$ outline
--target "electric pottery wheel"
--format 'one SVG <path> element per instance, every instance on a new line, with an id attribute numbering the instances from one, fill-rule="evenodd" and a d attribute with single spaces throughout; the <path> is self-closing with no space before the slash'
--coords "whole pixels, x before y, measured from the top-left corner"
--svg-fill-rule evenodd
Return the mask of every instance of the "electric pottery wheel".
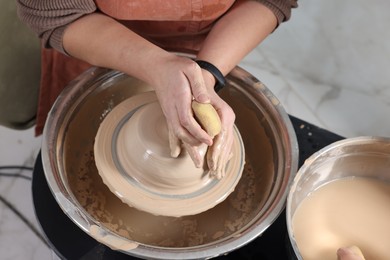
<path id="1" fill-rule="evenodd" d="M 189 155 L 185 151 L 177 158 L 171 158 L 166 121 L 154 92 L 148 92 L 133 96 L 117 105 L 106 117 L 100 126 L 95 139 L 94 152 L 96 166 L 103 181 L 116 196 L 129 205 L 136 208 L 156 215 L 171 216 L 177 217 L 196 214 L 205 211 L 221 202 L 233 191 L 241 176 L 244 163 L 244 149 L 241 138 L 236 127 L 234 133 L 233 156 L 226 167 L 226 176 L 219 180 L 211 177 L 206 168 L 196 168 Z M 204 149 L 200 151 L 205 155 L 207 147 L 203 145 Z"/>
<path id="2" fill-rule="evenodd" d="M 53 106 L 44 129 L 42 148 L 42 160 L 46 179 L 56 201 L 67 216 L 82 230 L 101 243 L 125 254 L 150 259 L 207 259 L 224 254 L 243 246 L 262 234 L 277 218 L 284 209 L 288 188 L 297 169 L 298 156 L 296 136 L 289 117 L 277 99 L 261 82 L 245 71 L 237 67 L 226 77 L 227 85 L 218 94 L 229 104 L 236 114 L 236 150 L 245 153 L 245 164 L 238 159 L 237 166 L 233 160 L 228 164 L 230 174 L 212 187 L 213 180 L 203 179 L 194 181 L 197 185 L 176 190 L 163 193 L 177 195 L 196 193 L 196 199 L 202 198 L 208 191 L 218 191 L 218 185 L 225 181 L 232 181 L 220 190 L 221 200 L 213 207 L 208 197 L 203 212 L 177 217 L 152 214 L 137 208 L 144 205 L 130 206 L 122 201 L 121 193 L 114 194 L 103 181 L 97 166 L 99 160 L 94 150 L 95 140 L 99 129 L 105 120 L 122 103 L 150 92 L 152 88 L 143 82 L 116 71 L 99 68 L 92 68 L 81 75 L 62 92 Z M 160 140 L 165 135 L 151 134 L 152 127 L 142 126 L 153 121 L 158 125 L 158 119 L 150 120 L 132 125 L 132 121 L 139 111 L 141 119 L 145 112 L 150 119 L 148 108 L 154 110 L 152 101 L 138 108 L 122 128 L 124 134 L 128 128 L 139 127 L 143 130 L 138 134 L 143 138 L 125 134 L 122 138 L 119 129 L 118 140 L 133 140 L 136 145 L 118 145 L 126 150 L 118 153 L 118 159 L 132 178 L 137 177 L 137 184 L 129 184 L 129 180 L 123 181 L 133 193 L 145 186 L 149 197 L 157 190 L 161 193 L 162 187 L 150 185 L 150 175 L 159 178 L 151 162 L 156 159 L 159 170 L 164 161 L 161 156 L 148 158 L 149 162 L 145 163 L 136 156 L 149 155 L 146 151 L 157 148 L 159 154 L 164 153 L 160 148 L 166 146 L 154 146 L 146 143 L 144 136 L 149 135 Z M 229 176 L 238 176 L 240 167 L 243 167 L 241 176 L 236 185 L 234 178 L 229 180 Z M 150 170 L 154 174 L 148 174 L 149 185 L 139 178 L 146 176 L 145 170 Z M 159 195 L 155 208 L 162 207 L 160 202 L 163 197 Z M 200 209 L 199 205 L 190 204 L 186 210 L 191 207 Z M 180 202 L 183 198 L 164 198 L 168 201 L 176 199 Z M 127 159 L 132 168 L 128 171 Z M 113 140 L 110 135 L 106 145 Z M 164 176 L 174 171 L 164 171 Z M 187 172 L 189 177 L 197 174 Z M 238 133 L 240 133 L 242 145 L 239 140 Z M 138 165 L 142 169 L 132 169 Z M 115 165 L 115 175 L 119 172 Z M 151 180 L 155 184 L 161 181 Z M 234 191 L 226 195 L 235 186 Z M 126 108 L 126 113 L 133 110 Z M 121 176 L 120 180 L 129 178 Z"/>

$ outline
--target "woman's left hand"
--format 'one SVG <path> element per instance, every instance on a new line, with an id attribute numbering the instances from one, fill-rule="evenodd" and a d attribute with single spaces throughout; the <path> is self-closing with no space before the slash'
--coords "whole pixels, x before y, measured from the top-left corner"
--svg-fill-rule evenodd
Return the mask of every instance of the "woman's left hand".
<path id="1" fill-rule="evenodd" d="M 235 120 L 235 115 L 232 109 L 214 90 L 215 81 L 212 75 L 205 71 L 203 73 L 205 82 L 207 87 L 210 100 L 210 103 L 214 106 L 221 120 L 221 131 L 213 140 L 213 144 L 208 148 L 207 155 L 204 157 L 204 147 L 198 146 L 192 146 L 185 143 L 185 147 L 197 167 L 204 165 L 204 158 L 206 160 L 210 175 L 219 179 L 225 176 L 225 166 L 232 156 L 233 134 L 233 128 Z"/>
<path id="2" fill-rule="evenodd" d="M 207 164 L 210 171 L 211 176 L 220 179 L 224 177 L 226 173 L 225 172 L 226 165 L 232 156 L 233 134 L 233 128 L 235 119 L 235 115 L 231 107 L 222 99 L 214 92 L 210 95 L 211 103 L 217 111 L 220 117 L 221 121 L 221 132 L 214 138 L 212 146 L 210 146 L 207 155 Z"/>

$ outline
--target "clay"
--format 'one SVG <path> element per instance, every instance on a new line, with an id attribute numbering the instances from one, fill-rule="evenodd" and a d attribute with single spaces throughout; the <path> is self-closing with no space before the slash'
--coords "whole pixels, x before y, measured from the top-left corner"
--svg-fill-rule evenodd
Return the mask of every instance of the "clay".
<path id="1" fill-rule="evenodd" d="M 137 95 L 124 101 L 118 105 L 109 113 L 101 124 L 97 133 L 94 148 L 96 165 L 105 184 L 125 203 L 129 205 L 156 215 L 173 216 L 193 215 L 209 209 L 221 202 L 233 191 L 241 176 L 244 162 L 244 149 L 239 132 L 235 128 L 233 148 L 235 154 L 226 167 L 226 177 L 220 180 L 213 179 L 208 172 L 208 168 L 196 168 L 187 152 L 183 152 L 178 158 L 171 158 L 166 121 L 154 91 Z M 207 145 L 202 153 L 203 158 L 206 153 Z"/>
<path id="2" fill-rule="evenodd" d="M 192 108 L 194 112 L 195 117 L 198 121 L 204 130 L 213 138 L 220 133 L 221 129 L 221 121 L 217 112 L 213 106 L 209 103 L 200 103 L 194 100 L 192 102 Z"/>

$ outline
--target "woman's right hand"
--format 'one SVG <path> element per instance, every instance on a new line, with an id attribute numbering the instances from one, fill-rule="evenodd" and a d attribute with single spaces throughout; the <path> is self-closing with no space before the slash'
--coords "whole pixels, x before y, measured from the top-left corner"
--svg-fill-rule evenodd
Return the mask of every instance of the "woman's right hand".
<path id="1" fill-rule="evenodd" d="M 210 146 L 213 143 L 211 137 L 205 132 L 194 118 L 191 106 L 191 102 L 193 98 L 199 102 L 204 103 L 210 102 L 209 96 L 205 86 L 201 69 L 193 60 L 173 54 L 168 54 L 164 59 L 156 61 L 155 69 L 152 73 L 152 81 L 163 112 L 167 122 L 169 133 L 169 139 L 172 157 L 177 157 L 181 151 L 181 142 L 191 146 L 198 146 L 203 143 Z M 196 167 L 201 167 L 201 162 L 193 158 Z"/>

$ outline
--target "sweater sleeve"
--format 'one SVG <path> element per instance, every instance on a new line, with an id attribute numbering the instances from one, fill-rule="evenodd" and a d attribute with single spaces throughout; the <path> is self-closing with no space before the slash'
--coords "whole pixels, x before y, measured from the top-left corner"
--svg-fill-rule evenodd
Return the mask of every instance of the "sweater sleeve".
<path id="1" fill-rule="evenodd" d="M 298 6 L 297 1 L 299 0 L 255 0 L 258 2 L 269 8 L 275 15 L 277 19 L 279 25 L 283 22 L 284 22 L 290 19 L 291 15 L 291 10 L 292 8 L 296 8 Z"/>
<path id="2" fill-rule="evenodd" d="M 93 0 L 17 0 L 17 13 L 20 19 L 30 27 L 43 41 L 43 45 L 48 48 L 53 48 L 65 54 L 62 43 L 62 37 L 67 25 L 84 15 L 95 12 L 97 8 Z"/>

